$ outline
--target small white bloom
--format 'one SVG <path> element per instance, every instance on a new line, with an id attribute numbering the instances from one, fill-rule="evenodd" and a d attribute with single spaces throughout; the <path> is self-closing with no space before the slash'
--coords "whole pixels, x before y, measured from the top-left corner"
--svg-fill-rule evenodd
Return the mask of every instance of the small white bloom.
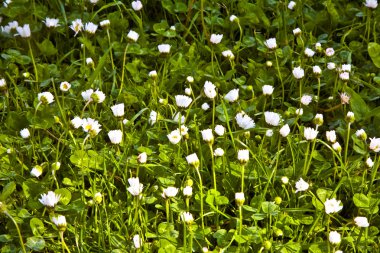
<path id="1" fill-rule="evenodd" d="M 181 217 L 183 221 L 187 224 L 189 224 L 193 223 L 194 219 L 192 214 L 188 212 L 183 212 L 185 213 L 182 213 Z"/>
<path id="2" fill-rule="evenodd" d="M 93 66 L 94 64 L 94 62 L 92 58 L 88 57 L 87 59 L 86 57 L 86 64 L 89 65 Z"/>
<path id="3" fill-rule="evenodd" d="M 285 176 L 281 177 L 281 180 L 283 184 L 288 184 L 289 182 L 289 178 Z"/>
<path id="4" fill-rule="evenodd" d="M 120 144 L 122 140 L 122 136 L 123 134 L 121 130 L 112 130 L 108 132 L 109 140 L 110 138 L 111 143 L 116 144 Z"/>
<path id="5" fill-rule="evenodd" d="M 60 90 L 64 92 L 68 91 L 71 87 L 71 84 L 69 82 L 65 81 L 64 81 L 60 83 Z"/>
<path id="6" fill-rule="evenodd" d="M 350 112 L 347 112 L 346 119 L 349 123 L 353 123 L 355 121 L 355 117 L 353 112 L 352 111 L 348 111 Z"/>
<path id="7" fill-rule="evenodd" d="M 126 119 L 123 119 L 122 123 L 125 125 L 130 121 Z"/>
<path id="8" fill-rule="evenodd" d="M 30 27 L 29 24 L 26 24 L 22 27 L 18 27 L 16 28 L 17 32 L 16 36 L 17 35 L 18 35 L 24 38 L 29 38 L 31 35 Z"/>
<path id="9" fill-rule="evenodd" d="M 281 136 L 286 137 L 287 137 L 290 132 L 290 128 L 288 124 L 285 125 L 281 128 L 279 132 L 280 132 Z"/>
<path id="10" fill-rule="evenodd" d="M 249 150 L 247 149 L 243 149 L 245 150 L 239 150 L 238 153 L 238 159 L 240 163 L 247 163 L 249 160 Z"/>
<path id="11" fill-rule="evenodd" d="M 323 125 L 324 120 L 323 119 L 323 115 L 321 114 L 316 114 L 315 118 L 313 120 L 316 125 L 319 126 Z"/>
<path id="12" fill-rule="evenodd" d="M 225 132 L 225 130 L 224 126 L 220 125 L 216 125 L 214 129 L 215 133 L 220 136 L 223 136 Z"/>
<path id="13" fill-rule="evenodd" d="M 214 151 L 214 156 L 216 157 L 220 157 L 224 155 L 224 150 L 221 148 L 216 148 Z"/>
<path id="14" fill-rule="evenodd" d="M 82 126 L 83 121 L 82 120 L 80 117 L 76 116 L 77 117 L 74 117 L 71 121 L 72 126 L 76 129 L 77 129 Z"/>
<path id="15" fill-rule="evenodd" d="M 292 72 L 294 77 L 297 79 L 300 79 L 304 77 L 304 71 L 301 67 L 297 67 L 295 68 L 294 68 Z"/>
<path id="16" fill-rule="evenodd" d="M 30 173 L 31 175 L 38 178 L 42 173 L 43 172 L 43 168 L 41 166 L 37 165 L 34 167 L 33 167 Z"/>
<path id="17" fill-rule="evenodd" d="M 155 111 L 151 111 L 149 116 L 149 120 L 148 120 L 150 125 L 154 125 L 157 121 L 157 112 Z"/>
<path id="18" fill-rule="evenodd" d="M 193 193 L 193 188 L 190 186 L 185 186 L 187 187 L 183 188 L 183 195 L 186 197 L 191 197 Z"/>
<path id="19" fill-rule="evenodd" d="M 243 111 L 239 113 L 238 113 L 235 118 L 237 123 L 239 126 L 240 127 L 246 130 L 247 129 L 253 128 L 255 127 L 255 123 L 254 120 Z"/>
<path id="20" fill-rule="evenodd" d="M 12 0 L 6 0 L 3 2 L 3 6 L 7 8 L 10 3 L 12 3 Z"/>
<path id="21" fill-rule="evenodd" d="M 297 4 L 293 1 L 290 1 L 288 5 L 288 9 L 293 10 L 296 5 Z"/>
<path id="22" fill-rule="evenodd" d="M 6 81 L 3 77 L 1 80 L 0 78 L 0 89 L 6 87 L 7 83 L 6 85 Z"/>
<path id="23" fill-rule="evenodd" d="M 140 234 L 137 234 L 133 236 L 133 240 L 134 246 L 137 250 L 138 249 L 140 248 L 142 244 L 142 240 L 139 235 Z M 141 1 L 137 1 L 135 2 L 139 2 Z"/>
<path id="24" fill-rule="evenodd" d="M 91 34 L 95 34 L 96 31 L 98 27 L 99 26 L 91 22 L 89 22 L 85 24 L 85 31 Z"/>
<path id="25" fill-rule="evenodd" d="M 52 220 L 52 221 L 57 227 L 58 228 L 66 228 L 67 224 L 65 216 L 59 215 L 57 217 L 53 217 Z"/>
<path id="26" fill-rule="evenodd" d="M 179 129 L 180 132 L 182 136 L 184 136 L 188 135 L 188 129 L 185 125 L 181 125 Z"/>
<path id="27" fill-rule="evenodd" d="M 153 70 L 148 73 L 149 77 L 152 77 L 150 78 L 155 79 L 157 76 L 157 71 L 155 70 Z"/>
<path id="28" fill-rule="evenodd" d="M 276 38 L 271 38 L 267 40 L 264 42 L 264 43 L 266 47 L 270 49 L 274 49 L 277 48 Z"/>
<path id="29" fill-rule="evenodd" d="M 191 165 L 195 167 L 196 168 L 200 167 L 199 166 L 199 160 L 196 153 L 194 153 L 192 154 L 187 156 L 186 159 L 189 165 Z"/>
<path id="30" fill-rule="evenodd" d="M 329 239 L 330 243 L 335 244 L 339 244 L 341 241 L 341 235 L 336 231 L 331 231 L 329 234 Z"/>
<path id="31" fill-rule="evenodd" d="M 207 111 L 210 107 L 208 103 L 203 103 L 201 107 L 203 109 L 201 110 Z"/>
<path id="32" fill-rule="evenodd" d="M 142 1 L 137 0 L 139 1 L 132 1 L 131 5 L 133 9 L 133 10 L 137 11 L 141 10 L 143 6 L 141 2 Z"/>
<path id="33" fill-rule="evenodd" d="M 372 168 L 374 164 L 374 163 L 370 157 L 368 157 L 366 161 L 366 164 L 368 168 Z"/>
<path id="34" fill-rule="evenodd" d="M 160 44 L 159 46 L 158 44 L 158 49 L 160 53 L 169 53 L 171 48 L 171 45 L 167 44 Z"/>
<path id="35" fill-rule="evenodd" d="M 11 29 L 15 29 L 19 26 L 17 21 L 12 21 L 8 23 L 8 25 L 10 28 Z"/>
<path id="36" fill-rule="evenodd" d="M 21 137 L 25 139 L 30 137 L 30 133 L 28 129 L 26 128 L 25 128 L 21 130 L 20 133 Z"/>
<path id="37" fill-rule="evenodd" d="M 113 113 L 114 116 L 116 117 L 120 117 L 124 116 L 125 112 L 124 111 L 124 103 L 119 103 L 121 104 L 117 104 L 111 107 L 111 109 Z"/>
<path id="38" fill-rule="evenodd" d="M 318 132 L 317 130 L 309 127 L 305 127 L 307 128 L 304 128 L 304 136 L 306 140 L 312 140 L 316 139 Z"/>
<path id="39" fill-rule="evenodd" d="M 342 250 L 338 250 L 333 253 L 343 253 L 343 251 Z"/>
<path id="40" fill-rule="evenodd" d="M 54 95 L 53 97 L 52 93 L 48 92 L 43 92 L 38 94 L 38 98 L 39 102 L 45 104 L 49 104 L 53 102 L 54 102 Z"/>
<path id="41" fill-rule="evenodd" d="M 319 51 L 322 50 L 322 47 L 320 42 L 317 42 L 315 45 L 315 49 Z"/>
<path id="42" fill-rule="evenodd" d="M 84 132 L 88 132 L 89 133 L 93 136 L 96 136 L 101 130 L 101 126 L 98 122 L 98 121 L 91 118 L 84 118 L 86 119 L 82 119 L 82 128 Z"/>
<path id="43" fill-rule="evenodd" d="M 222 55 L 227 58 L 231 60 L 233 60 L 235 57 L 231 50 L 226 50 L 222 52 Z"/>
<path id="44" fill-rule="evenodd" d="M 147 162 L 147 153 L 145 152 L 141 153 L 140 153 L 137 158 L 138 162 L 141 164 L 143 164 Z"/>
<path id="45" fill-rule="evenodd" d="M 306 182 L 301 178 L 300 177 L 299 181 L 297 181 L 295 186 L 296 188 L 295 194 L 296 193 L 301 191 L 305 191 L 308 190 L 309 186 L 310 185 Z"/>
<path id="46" fill-rule="evenodd" d="M 336 142 L 336 135 L 335 130 L 330 130 L 332 131 L 326 131 L 326 137 L 329 142 L 334 143 Z"/>
<path id="47" fill-rule="evenodd" d="M 370 147 L 369 147 L 372 151 L 377 152 L 379 152 L 380 150 L 380 138 L 370 138 Z"/>
<path id="48" fill-rule="evenodd" d="M 178 144 L 180 142 L 181 138 L 181 134 L 179 130 L 177 129 L 175 130 L 174 130 L 169 134 L 167 136 L 169 140 L 172 144 Z"/>
<path id="49" fill-rule="evenodd" d="M 100 26 L 103 28 L 105 28 L 109 26 L 110 24 L 110 20 L 104 20 L 100 22 Z"/>
<path id="50" fill-rule="evenodd" d="M 355 223 L 358 227 L 369 227 L 370 225 L 367 218 L 365 217 L 361 217 L 359 216 L 354 219 Z"/>
<path id="51" fill-rule="evenodd" d="M 170 186 L 170 187 L 165 188 L 163 191 L 163 195 L 166 199 L 167 196 L 168 198 L 175 197 L 177 194 L 179 189 L 175 187 Z"/>
<path id="52" fill-rule="evenodd" d="M 214 44 L 219 44 L 221 41 L 223 37 L 223 34 L 212 34 L 210 38 L 210 42 Z"/>
<path id="53" fill-rule="evenodd" d="M 235 199 L 236 203 L 238 206 L 242 206 L 244 203 L 245 199 L 244 192 L 238 192 L 236 193 L 235 194 Z"/>
<path id="54" fill-rule="evenodd" d="M 266 135 L 268 137 L 272 137 L 273 135 L 273 130 L 271 129 L 267 129 L 266 132 L 265 136 Z"/>
<path id="55" fill-rule="evenodd" d="M 340 205 L 341 203 L 340 199 L 339 201 L 334 198 L 332 199 L 326 199 L 325 204 L 324 202 L 325 210 L 326 214 L 329 214 L 339 212 L 341 209 L 342 211 L 343 206 Z"/>
<path id="56" fill-rule="evenodd" d="M 90 3 L 94 4 L 98 3 L 99 0 L 90 0 Z"/>
<path id="57" fill-rule="evenodd" d="M 182 108 L 186 108 L 191 104 L 192 100 L 193 99 L 185 95 L 176 95 L 175 98 L 177 106 Z"/>
<path id="58" fill-rule="evenodd" d="M 142 192 L 143 188 L 143 184 L 141 184 L 138 177 L 134 178 L 134 177 L 128 179 L 128 182 L 130 186 L 126 189 L 134 196 L 139 196 Z"/>
<path id="59" fill-rule="evenodd" d="M 273 112 L 268 112 L 268 111 L 264 113 L 266 123 L 273 126 L 278 126 L 279 124 L 281 119 L 280 114 Z"/>
<path id="60" fill-rule="evenodd" d="M 295 28 L 297 29 L 293 29 L 293 34 L 296 35 L 296 36 L 301 34 L 302 32 L 300 28 Z"/>
<path id="61" fill-rule="evenodd" d="M 103 203 L 102 202 L 103 198 L 103 194 L 102 196 L 101 192 L 97 192 L 94 194 L 94 198 L 93 198 L 97 204 Z"/>
<path id="62" fill-rule="evenodd" d="M 378 1 L 376 0 L 366 0 L 365 5 L 366 7 L 374 9 L 377 8 L 378 4 Z"/>
<path id="63" fill-rule="evenodd" d="M 357 130 L 355 134 L 356 134 L 356 136 L 362 140 L 366 141 L 365 140 L 367 139 L 367 135 L 364 129 L 360 129 L 358 130 Z"/>
<path id="64" fill-rule="evenodd" d="M 270 85 L 263 85 L 262 88 L 263 94 L 266 95 L 272 95 L 273 91 L 274 91 L 274 87 Z"/>
<path id="65" fill-rule="evenodd" d="M 75 33 L 74 37 L 75 36 L 79 33 L 77 32 L 80 32 L 83 28 L 83 24 L 81 19 L 77 19 L 73 21 L 71 26 L 70 27 Z"/>
<path id="66" fill-rule="evenodd" d="M 340 153 L 342 149 L 340 144 L 338 143 L 340 142 L 335 142 L 334 144 L 333 142 L 332 148 L 339 153 Z"/>
<path id="67" fill-rule="evenodd" d="M 39 200 L 43 205 L 49 207 L 53 207 L 58 203 L 60 199 L 60 195 L 55 194 L 53 191 L 50 191 L 46 194 L 42 194 L 40 199 Z"/>
<path id="68" fill-rule="evenodd" d="M 46 17 L 45 21 L 42 21 L 45 23 L 46 27 L 50 28 L 54 28 L 59 26 L 58 21 L 59 23 L 59 19 L 57 19 Z"/>
<path id="69" fill-rule="evenodd" d="M 341 71 L 346 72 L 351 72 L 351 64 L 342 64 Z"/>
<path id="70" fill-rule="evenodd" d="M 128 38 L 135 42 L 138 40 L 139 36 L 140 35 L 136 32 L 132 30 L 131 29 L 127 35 L 127 39 Z"/>
<path id="71" fill-rule="evenodd" d="M 339 75 L 340 79 L 343 80 L 349 80 L 349 72 L 341 72 Z"/>
<path id="72" fill-rule="evenodd" d="M 323 72 L 322 71 L 320 67 L 316 65 L 317 66 L 313 66 L 313 73 L 317 75 L 319 75 Z"/>
<path id="73" fill-rule="evenodd" d="M 212 143 L 214 139 L 213 132 L 212 134 L 212 129 L 204 129 L 206 130 L 202 130 L 201 132 L 203 140 L 208 143 Z"/>
<path id="74" fill-rule="evenodd" d="M 311 50 L 313 49 L 307 48 L 304 50 L 305 55 L 309 57 L 313 57 L 315 53 L 315 51 Z"/>
<path id="75" fill-rule="evenodd" d="M 233 22 L 236 20 L 238 20 L 238 17 L 234 15 L 231 15 L 229 19 L 232 23 Z"/>
<path id="76" fill-rule="evenodd" d="M 225 100 L 232 103 L 233 102 L 237 101 L 239 97 L 239 89 L 234 89 L 230 91 L 224 96 L 224 98 Z"/>
<path id="77" fill-rule="evenodd" d="M 192 94 L 192 89 L 190 88 L 186 88 L 185 90 L 185 94 L 189 96 Z"/>
<path id="78" fill-rule="evenodd" d="M 175 31 L 176 31 L 176 28 L 173 24 L 171 27 L 170 25 L 170 30 Z"/>
<path id="79" fill-rule="evenodd" d="M 216 86 L 212 83 L 210 81 L 206 81 L 204 85 L 204 92 L 207 97 L 211 99 L 215 98 L 215 97 L 217 94 L 216 90 Z"/>
<path id="80" fill-rule="evenodd" d="M 327 68 L 330 70 L 332 70 L 336 68 L 336 67 L 335 63 L 331 62 L 328 62 L 327 64 Z"/>
<path id="81" fill-rule="evenodd" d="M 334 55 L 335 53 L 334 49 L 332 48 L 327 48 L 325 51 L 326 56 L 330 57 Z"/>
<path id="82" fill-rule="evenodd" d="M 194 82 L 194 78 L 191 76 L 187 76 L 186 80 L 188 81 L 186 82 L 193 83 Z"/>
<path id="83" fill-rule="evenodd" d="M 349 104 L 350 98 L 350 97 L 347 93 L 343 92 L 344 93 L 340 93 L 341 104 Z"/>
<path id="84" fill-rule="evenodd" d="M 97 90 L 91 94 L 91 98 L 94 102 L 101 103 L 104 101 L 106 96 L 105 95 L 102 91 Z"/>
<path id="85" fill-rule="evenodd" d="M 303 95 L 301 98 L 301 102 L 302 104 L 307 106 L 308 105 L 311 103 L 313 98 L 311 97 L 313 96 L 307 95 Z"/>
<path id="86" fill-rule="evenodd" d="M 302 116 L 303 114 L 303 109 L 302 108 L 298 108 L 299 109 L 296 109 L 295 113 L 297 114 L 295 115 Z"/>

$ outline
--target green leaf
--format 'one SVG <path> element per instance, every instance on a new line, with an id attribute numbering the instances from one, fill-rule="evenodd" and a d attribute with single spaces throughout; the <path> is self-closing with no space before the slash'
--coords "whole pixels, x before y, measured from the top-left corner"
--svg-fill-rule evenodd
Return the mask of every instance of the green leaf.
<path id="1" fill-rule="evenodd" d="M 46 38 L 42 43 L 37 43 L 37 45 L 43 55 L 44 54 L 45 56 L 49 56 L 57 54 L 58 50 L 56 49 L 54 45 L 50 40 Z"/>
<path id="2" fill-rule="evenodd" d="M 217 206 L 218 205 L 227 205 L 229 203 L 229 199 L 225 196 L 217 196 L 215 200 Z"/>
<path id="3" fill-rule="evenodd" d="M 0 235 L 0 242 L 4 242 L 4 243 L 12 241 L 12 236 L 8 234 L 4 234 Z"/>
<path id="4" fill-rule="evenodd" d="M 311 253 L 324 253 L 328 252 L 327 244 L 324 242 L 320 242 L 322 243 L 315 243 L 310 246 L 309 251 Z"/>
<path id="5" fill-rule="evenodd" d="M 369 198 L 365 195 L 361 193 L 356 193 L 353 198 L 353 199 L 355 206 L 363 208 L 369 208 L 370 204 L 370 202 Z"/>
<path id="6" fill-rule="evenodd" d="M 2 192 L 0 196 L 0 200 L 4 201 L 5 200 L 16 190 L 16 183 L 12 181 L 10 182 L 6 185 L 4 187 Z"/>
<path id="7" fill-rule="evenodd" d="M 26 246 L 31 249 L 35 251 L 39 251 L 45 248 L 45 240 L 43 238 L 39 237 L 30 237 L 26 239 L 28 240 L 27 241 Z"/>
<path id="8" fill-rule="evenodd" d="M 368 42 L 368 52 L 374 64 L 377 68 L 380 68 L 380 44 L 374 42 L 370 42 L 369 44 Z"/>
<path id="9" fill-rule="evenodd" d="M 55 190 L 55 193 L 60 195 L 60 202 L 65 205 L 68 205 L 70 203 L 71 197 L 71 193 L 68 189 L 64 188 L 60 188 L 60 189 Z"/>
<path id="10" fill-rule="evenodd" d="M 351 108 L 355 115 L 355 118 L 358 120 L 365 118 L 370 111 L 367 105 L 360 95 L 355 92 L 354 90 L 349 87 L 346 87 L 345 90 L 351 97 L 350 104 Z"/>
<path id="11" fill-rule="evenodd" d="M 333 191 L 328 189 L 320 188 L 318 188 L 316 193 L 321 202 L 323 203 L 327 200 L 325 199 L 330 199 L 332 198 L 331 194 L 332 196 Z"/>
<path id="12" fill-rule="evenodd" d="M 30 225 L 33 235 L 38 236 L 40 236 L 44 234 L 45 228 L 43 223 L 40 219 L 36 218 L 32 218 L 30 221 Z"/>
<path id="13" fill-rule="evenodd" d="M 263 202 L 261 205 L 263 212 L 267 214 L 275 216 L 279 213 L 280 209 L 278 205 L 277 205 L 273 202 Z"/>

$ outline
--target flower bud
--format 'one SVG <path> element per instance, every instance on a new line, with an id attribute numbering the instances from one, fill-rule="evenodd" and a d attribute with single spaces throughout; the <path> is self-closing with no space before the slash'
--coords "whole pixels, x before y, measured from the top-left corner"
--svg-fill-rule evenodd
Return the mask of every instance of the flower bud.
<path id="1" fill-rule="evenodd" d="M 346 119 L 348 123 L 353 123 L 355 120 L 354 113 L 350 111 L 349 111 L 346 116 Z"/>
<path id="2" fill-rule="evenodd" d="M 276 197 L 275 198 L 275 204 L 280 205 L 282 202 L 282 198 L 278 196 Z"/>
<path id="3" fill-rule="evenodd" d="M 243 206 L 245 200 L 244 193 L 242 192 L 239 192 L 235 193 L 235 199 L 237 206 Z"/>
<path id="4" fill-rule="evenodd" d="M 101 203 L 103 198 L 101 193 L 99 192 L 97 192 L 94 196 L 94 201 L 98 204 L 100 204 Z"/>

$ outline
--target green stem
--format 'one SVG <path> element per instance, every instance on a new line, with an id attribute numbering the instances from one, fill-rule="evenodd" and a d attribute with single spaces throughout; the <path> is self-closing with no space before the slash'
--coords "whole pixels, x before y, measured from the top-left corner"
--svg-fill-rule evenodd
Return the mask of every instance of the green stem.
<path id="1" fill-rule="evenodd" d="M 198 168 L 196 168 L 196 170 L 199 180 L 200 196 L 201 215 L 202 230 L 203 234 L 205 232 L 204 227 L 204 217 L 203 196 L 203 187 L 202 178 L 200 172 Z"/>
<path id="2" fill-rule="evenodd" d="M 285 103 L 284 102 L 285 94 L 284 85 L 282 77 L 280 70 L 279 63 L 276 51 L 275 52 L 276 63 L 278 75 L 280 79 L 282 91 L 282 102 L 281 104 Z"/>
<path id="3" fill-rule="evenodd" d="M 183 227 L 184 235 L 183 239 L 184 243 L 184 252 L 186 253 L 187 251 L 187 237 L 186 239 L 187 235 L 187 230 L 186 223 L 187 222 L 183 221 Z M 190 251 L 191 253 L 191 250 Z"/>
<path id="4" fill-rule="evenodd" d="M 307 167 L 308 163 L 308 159 L 310 146 L 310 142 L 307 142 L 307 145 L 304 163 L 303 171 L 302 175 L 305 176 L 306 176 L 308 169 Z"/>
<path id="5" fill-rule="evenodd" d="M 347 166 L 347 158 L 348 150 L 350 135 L 350 127 L 351 123 L 348 123 L 347 130 L 346 141 L 345 145 L 344 160 L 345 165 Z"/>
<path id="6" fill-rule="evenodd" d="M 8 216 L 11 219 L 15 226 L 18 233 L 19 238 L 23 253 L 26 253 L 25 247 L 24 245 L 22 236 L 19 228 L 17 223 L 11 215 L 6 211 L 4 211 L 4 214 Z"/>
<path id="7" fill-rule="evenodd" d="M 64 240 L 63 233 L 65 232 L 61 231 L 59 233 L 60 235 L 62 246 L 63 253 L 65 248 L 67 252 L 70 253 L 70 251 L 66 244 Z"/>
<path id="8" fill-rule="evenodd" d="M 241 170 L 241 192 L 244 193 L 244 183 L 245 171 L 245 167 L 244 165 L 240 166 L 242 167 Z"/>
<path id="9" fill-rule="evenodd" d="M 190 253 L 194 252 L 192 251 L 193 245 L 193 233 L 191 225 L 189 226 L 190 240 L 190 247 L 189 245 Z"/>
<path id="10" fill-rule="evenodd" d="M 238 252 L 241 252 L 241 243 L 242 227 L 243 220 L 242 211 L 243 213 L 242 209 L 242 205 L 239 205 L 239 237 L 238 250 L 239 248 Z"/>
<path id="11" fill-rule="evenodd" d="M 124 51 L 123 58 L 122 76 L 121 77 L 121 84 L 119 92 L 119 97 L 123 89 L 124 83 L 125 67 L 126 60 L 126 56 L 127 50 L 129 46 L 129 45 L 128 43 Z"/>
<path id="12" fill-rule="evenodd" d="M 30 40 L 28 38 L 27 42 L 28 40 L 28 44 L 30 53 L 32 60 L 34 71 L 35 77 L 35 81 L 38 82 L 38 72 L 35 61 L 33 54 L 33 52 L 31 46 Z"/>
<path id="13" fill-rule="evenodd" d="M 167 199 L 166 202 L 166 218 L 168 223 L 170 223 L 170 199 Z"/>

